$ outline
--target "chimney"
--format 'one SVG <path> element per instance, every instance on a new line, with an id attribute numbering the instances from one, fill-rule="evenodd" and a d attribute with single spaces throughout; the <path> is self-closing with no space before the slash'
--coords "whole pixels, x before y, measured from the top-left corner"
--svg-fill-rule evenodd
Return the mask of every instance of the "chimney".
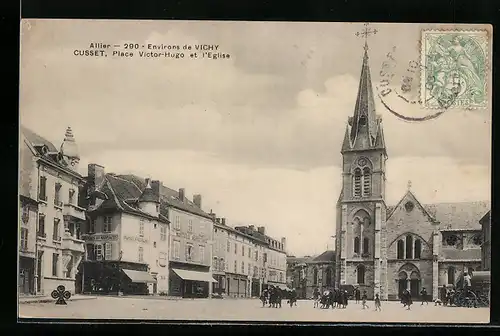
<path id="1" fill-rule="evenodd" d="M 226 218 L 221 218 L 221 223 L 222 225 L 226 225 Z"/>
<path id="2" fill-rule="evenodd" d="M 282 237 L 281 240 L 282 249 L 285 250 L 286 248 L 286 238 L 284 237 Z"/>
<path id="3" fill-rule="evenodd" d="M 200 194 L 197 194 L 193 195 L 193 202 L 197 207 L 201 209 L 202 205 L 202 196 Z"/>
<path id="4" fill-rule="evenodd" d="M 184 188 L 180 188 L 179 191 L 178 196 L 180 201 L 183 202 L 184 202 L 185 198 L 185 190 Z"/>
<path id="5" fill-rule="evenodd" d="M 248 227 L 251 231 L 255 231 L 255 226 L 253 225 L 249 225 L 249 227 Z"/>
<path id="6" fill-rule="evenodd" d="M 221 218 L 216 217 L 218 218 L 216 218 L 216 223 L 219 224 L 221 224 Z"/>
<path id="7" fill-rule="evenodd" d="M 216 214 L 214 213 L 213 212 L 211 208 L 209 215 L 215 223 L 216 220 Z"/>
<path id="8" fill-rule="evenodd" d="M 88 167 L 88 195 L 89 195 L 95 191 L 100 187 L 104 179 L 105 173 L 104 167 L 97 164 L 89 164 Z"/>
<path id="9" fill-rule="evenodd" d="M 152 189 L 155 196 L 160 197 L 160 191 L 162 184 L 159 180 L 152 180 L 150 183 Z"/>
<path id="10" fill-rule="evenodd" d="M 257 229 L 260 234 L 265 235 L 265 227 L 263 226 L 259 227 Z"/>

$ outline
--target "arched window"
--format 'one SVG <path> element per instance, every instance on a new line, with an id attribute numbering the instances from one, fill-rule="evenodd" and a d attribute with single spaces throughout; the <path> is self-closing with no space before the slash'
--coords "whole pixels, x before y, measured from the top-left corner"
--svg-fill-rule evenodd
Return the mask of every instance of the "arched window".
<path id="1" fill-rule="evenodd" d="M 359 237 L 355 237 L 354 240 L 354 253 L 359 253 L 360 251 L 360 239 Z"/>
<path id="2" fill-rule="evenodd" d="M 364 238 L 363 241 L 363 254 L 368 254 L 369 252 L 369 240 L 368 238 Z"/>
<path id="3" fill-rule="evenodd" d="M 327 286 L 331 286 L 332 284 L 332 270 L 329 266 L 326 270 L 326 284 Z"/>
<path id="4" fill-rule="evenodd" d="M 364 284 L 365 282 L 365 267 L 363 265 L 359 265 L 357 268 L 357 283 L 360 284 Z"/>
<path id="5" fill-rule="evenodd" d="M 316 285 L 318 281 L 318 269 L 316 268 L 314 268 L 313 273 L 313 284 Z"/>
<path id="6" fill-rule="evenodd" d="M 455 268 L 453 266 L 449 266 L 451 267 L 448 267 L 448 284 L 454 285 L 455 283 Z"/>
<path id="7" fill-rule="evenodd" d="M 362 193 L 362 188 L 361 181 L 362 177 L 361 170 L 358 168 L 356 168 L 354 172 L 354 178 L 353 176 L 354 181 L 353 182 L 353 186 L 354 188 L 353 193 L 355 197 L 360 197 Z"/>
<path id="8" fill-rule="evenodd" d="M 413 259 L 413 239 L 411 235 L 408 235 L 406 238 L 406 259 Z"/>
<path id="9" fill-rule="evenodd" d="M 421 241 L 418 239 L 415 240 L 414 257 L 416 259 L 420 259 L 421 257 Z"/>
<path id="10" fill-rule="evenodd" d="M 363 196 L 366 197 L 371 195 L 371 172 L 369 168 L 367 167 L 366 166 L 363 170 Z"/>
<path id="11" fill-rule="evenodd" d="M 399 239 L 397 243 L 397 259 L 404 259 L 404 244 L 403 240 Z"/>

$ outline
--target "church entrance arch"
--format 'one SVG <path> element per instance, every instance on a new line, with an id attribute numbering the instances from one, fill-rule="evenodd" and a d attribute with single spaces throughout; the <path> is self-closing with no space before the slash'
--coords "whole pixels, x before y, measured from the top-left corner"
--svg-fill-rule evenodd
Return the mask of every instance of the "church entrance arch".
<path id="1" fill-rule="evenodd" d="M 398 289 L 399 287 L 399 293 L 400 297 L 402 293 L 406 288 L 410 293 L 413 298 L 417 298 L 421 289 L 421 277 L 420 272 L 414 264 L 410 263 L 407 263 L 401 267 L 398 274 L 399 284 Z"/>

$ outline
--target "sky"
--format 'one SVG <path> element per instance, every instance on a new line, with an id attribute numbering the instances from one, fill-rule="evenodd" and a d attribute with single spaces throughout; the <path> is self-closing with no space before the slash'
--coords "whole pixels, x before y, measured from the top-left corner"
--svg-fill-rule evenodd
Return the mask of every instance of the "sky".
<path id="1" fill-rule="evenodd" d="M 32 20 L 23 22 L 21 34 L 20 99 L 20 122 L 60 147 L 67 126 L 71 126 L 80 151 L 80 170 L 85 177 L 87 163 L 97 163 L 105 167 L 106 172 L 131 173 L 160 180 L 172 189 L 185 188 L 187 195 L 202 194 L 204 211 L 213 210 L 231 226 L 246 225 L 265 226 L 267 234 L 276 238 L 287 237 L 287 252 L 296 255 L 314 255 L 334 246 L 332 236 L 335 232 L 335 207 L 341 188 L 340 149 L 348 117 L 353 114 L 362 59 L 364 40 L 354 34 L 364 28 L 360 23 L 227 22 L 195 21 L 119 21 Z M 449 109 L 435 119 L 423 122 L 407 122 L 390 113 L 376 96 L 376 112 L 382 116 L 388 154 L 386 196 L 387 204 L 395 204 L 406 193 L 408 181 L 412 181 L 412 191 L 422 203 L 490 200 L 491 104 L 486 109 L 468 110 Z M 395 59 L 394 78 L 402 78 L 411 60 L 419 60 L 421 52 L 420 33 L 422 29 L 436 27 L 417 24 L 371 24 L 378 33 L 368 38 L 371 74 L 375 93 L 381 80 L 380 71 L 389 51 Z M 229 59 L 190 59 L 187 51 L 185 59 L 94 57 L 74 56 L 74 50 L 88 50 L 90 43 L 121 44 L 125 43 L 178 45 L 219 44 L 219 51 L 230 55 Z M 418 115 L 429 111 L 393 98 L 390 108 L 404 115 Z M 418 96 L 418 84 L 409 95 Z M 395 79 L 390 85 L 396 89 L 400 83 Z"/>

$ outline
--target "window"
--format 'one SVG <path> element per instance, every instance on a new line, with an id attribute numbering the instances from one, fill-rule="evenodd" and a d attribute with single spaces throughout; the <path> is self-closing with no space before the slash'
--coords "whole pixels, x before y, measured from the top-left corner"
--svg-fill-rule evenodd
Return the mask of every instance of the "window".
<path id="1" fill-rule="evenodd" d="M 455 268 L 453 266 L 449 266 L 451 267 L 448 267 L 448 284 L 453 285 L 455 285 Z"/>
<path id="2" fill-rule="evenodd" d="M 245 256 L 245 248 L 242 244 L 242 256 Z"/>
<path id="3" fill-rule="evenodd" d="M 60 225 L 60 220 L 59 218 L 55 218 L 54 220 L 53 229 L 53 240 L 55 241 L 59 241 L 60 239 L 60 235 L 59 230 L 60 232 L 59 223 Z"/>
<path id="4" fill-rule="evenodd" d="M 28 247 L 28 234 L 29 232 L 27 228 L 21 228 L 21 235 L 20 247 L 22 251 L 26 251 Z"/>
<path id="5" fill-rule="evenodd" d="M 22 222 L 23 224 L 27 224 L 29 222 L 30 214 L 29 206 L 23 206 L 22 208 L 22 212 L 21 216 Z"/>
<path id="6" fill-rule="evenodd" d="M 181 225 L 180 216 L 176 216 L 175 219 L 175 229 L 179 230 L 181 229 Z"/>
<path id="7" fill-rule="evenodd" d="M 457 235 L 452 234 L 445 238 L 446 245 L 450 246 L 454 246 L 458 243 L 458 239 L 459 240 Z"/>
<path id="8" fill-rule="evenodd" d="M 481 234 L 477 234 L 473 236 L 472 240 L 474 244 L 479 246 L 482 245 L 482 236 Z"/>
<path id="9" fill-rule="evenodd" d="M 411 212 L 414 208 L 414 204 L 410 201 L 409 201 L 405 203 L 405 208 L 407 212 Z"/>
<path id="10" fill-rule="evenodd" d="M 193 231 L 193 223 L 192 219 L 189 219 L 188 224 L 188 232 L 192 233 Z"/>
<path id="11" fill-rule="evenodd" d="M 267 253 L 264 253 L 263 256 L 263 262 L 266 263 L 267 261 Z"/>
<path id="12" fill-rule="evenodd" d="M 360 251 L 360 239 L 359 237 L 355 237 L 354 240 L 354 253 L 359 253 Z"/>
<path id="13" fill-rule="evenodd" d="M 214 257 L 213 260 L 213 268 L 216 270 L 218 270 L 218 261 L 217 257 Z"/>
<path id="14" fill-rule="evenodd" d="M 404 243 L 402 239 L 399 239 L 397 243 L 397 259 L 404 259 Z"/>
<path id="15" fill-rule="evenodd" d="M 160 225 L 160 237 L 161 241 L 166 241 L 167 231 L 167 227 L 164 225 Z"/>
<path id="16" fill-rule="evenodd" d="M 234 253 L 237 254 L 237 243 L 235 243 L 235 246 Z"/>
<path id="17" fill-rule="evenodd" d="M 415 245 L 414 258 L 416 259 L 420 259 L 421 257 L 421 241 L 418 239 L 415 240 Z"/>
<path id="18" fill-rule="evenodd" d="M 360 284 L 364 284 L 365 282 L 365 267 L 363 265 L 359 265 L 357 268 L 357 283 Z"/>
<path id="19" fill-rule="evenodd" d="M 45 237 L 46 236 L 45 231 L 45 215 L 43 214 L 39 214 L 38 223 L 38 230 L 37 235 L 41 237 Z"/>
<path id="20" fill-rule="evenodd" d="M 192 261 L 193 255 L 193 246 L 189 244 L 187 244 L 185 250 L 185 256 L 187 261 Z"/>
<path id="21" fill-rule="evenodd" d="M 234 264 L 234 273 L 237 273 L 237 262 L 235 259 Z"/>
<path id="22" fill-rule="evenodd" d="M 139 236 L 142 237 L 144 236 L 144 220 L 142 219 L 140 219 L 139 228 Z"/>
<path id="23" fill-rule="evenodd" d="M 354 172 L 354 177 L 353 186 L 354 188 L 353 193 L 354 197 L 360 197 L 361 195 L 362 190 L 361 181 L 362 176 L 361 175 L 361 170 L 358 168 L 356 168 Z"/>
<path id="24" fill-rule="evenodd" d="M 54 205 L 58 206 L 62 206 L 62 202 L 60 200 L 60 195 L 61 185 L 60 183 L 56 183 L 55 186 L 54 203 Z"/>
<path id="25" fill-rule="evenodd" d="M 102 246 L 101 244 L 95 244 L 94 247 L 94 252 L 95 260 L 99 261 L 103 259 Z"/>
<path id="26" fill-rule="evenodd" d="M 87 260 L 95 260 L 94 247 L 94 245 L 92 244 L 86 244 Z"/>
<path id="27" fill-rule="evenodd" d="M 200 262 L 205 262 L 205 247 L 200 245 L 199 248 L 200 258 Z"/>
<path id="28" fill-rule="evenodd" d="M 229 241 L 227 243 L 227 252 L 230 252 L 230 245 L 231 245 Z"/>
<path id="29" fill-rule="evenodd" d="M 280 272 L 279 275 L 279 282 L 283 282 L 283 272 Z"/>
<path id="30" fill-rule="evenodd" d="M 226 265 L 223 258 L 221 258 L 220 261 L 219 269 L 222 271 L 224 271 L 226 267 Z"/>
<path id="31" fill-rule="evenodd" d="M 52 276 L 57 277 L 58 275 L 58 270 L 59 254 L 57 253 L 53 253 L 52 264 Z"/>
<path id="32" fill-rule="evenodd" d="M 255 261 L 258 261 L 258 252 L 256 249 L 255 254 Z"/>
<path id="33" fill-rule="evenodd" d="M 244 268 L 245 264 L 242 260 L 241 265 L 241 273 L 244 274 L 245 272 L 245 266 Z"/>
<path id="34" fill-rule="evenodd" d="M 248 273 L 250 276 L 251 272 L 251 265 L 249 262 L 248 267 Z"/>
<path id="35" fill-rule="evenodd" d="M 74 200 L 75 190 L 73 189 L 69 189 L 69 191 L 68 195 L 69 195 L 68 199 L 68 203 L 70 204 L 74 204 Z"/>
<path id="36" fill-rule="evenodd" d="M 156 242 L 153 242 L 153 247 L 156 248 L 157 246 Z"/>
<path id="37" fill-rule="evenodd" d="M 105 260 L 111 260 L 112 258 L 112 244 L 108 242 L 104 244 L 104 250 Z"/>
<path id="38" fill-rule="evenodd" d="M 366 197 L 371 195 L 371 173 L 369 168 L 365 167 L 363 170 L 363 196 Z"/>
<path id="39" fill-rule="evenodd" d="M 47 178 L 43 176 L 41 177 L 40 178 L 39 195 L 39 199 L 45 201 L 47 201 L 46 190 L 46 184 Z"/>
<path id="40" fill-rule="evenodd" d="M 90 219 L 89 228 L 89 233 L 95 233 L 96 227 L 96 223 L 95 219 Z"/>
<path id="41" fill-rule="evenodd" d="M 369 240 L 368 238 L 364 238 L 363 241 L 363 253 L 365 254 L 369 254 Z"/>
<path id="42" fill-rule="evenodd" d="M 411 235 L 408 235 L 406 238 L 406 259 L 413 259 L 413 239 Z"/>
<path id="43" fill-rule="evenodd" d="M 175 259 L 179 259 L 180 257 L 180 242 L 174 240 L 173 243 L 173 254 Z"/>
<path id="44" fill-rule="evenodd" d="M 103 232 L 107 233 L 111 232 L 112 224 L 112 217 L 110 216 L 105 216 L 104 219 L 104 223 Z"/>
<path id="45" fill-rule="evenodd" d="M 142 246 L 139 246 L 138 249 L 138 260 L 140 263 L 144 262 L 144 250 Z"/>
<path id="46" fill-rule="evenodd" d="M 159 255 L 159 264 L 161 267 L 165 267 L 167 263 L 167 254 L 164 252 L 160 252 Z"/>
<path id="47" fill-rule="evenodd" d="M 251 249 L 249 246 L 248 251 L 248 256 L 250 259 L 252 254 L 251 253 Z"/>
<path id="48" fill-rule="evenodd" d="M 313 284 L 316 285 L 317 285 L 318 281 L 318 269 L 316 268 L 314 268 L 313 273 Z"/>

